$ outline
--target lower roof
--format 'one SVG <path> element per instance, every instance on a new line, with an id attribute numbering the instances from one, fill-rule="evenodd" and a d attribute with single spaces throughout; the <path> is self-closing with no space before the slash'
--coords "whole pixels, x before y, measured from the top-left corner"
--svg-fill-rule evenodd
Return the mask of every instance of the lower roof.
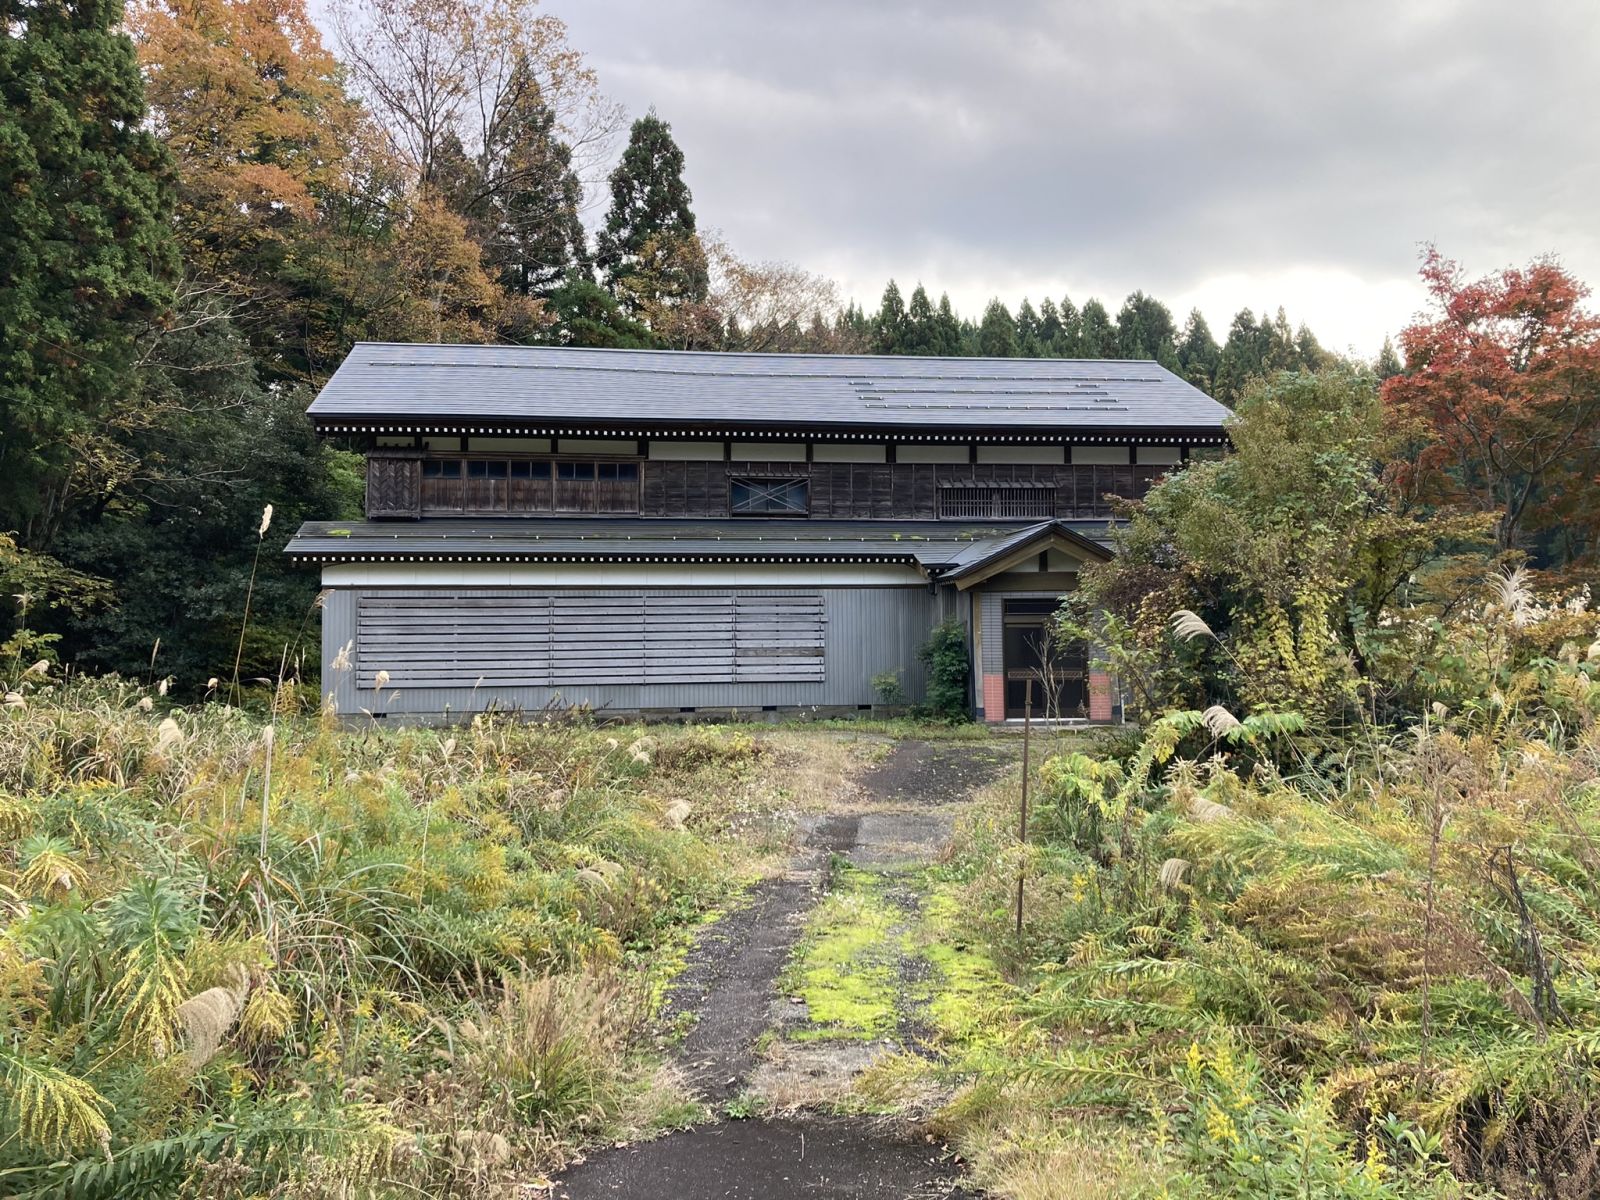
<path id="1" fill-rule="evenodd" d="M 1109 557 L 1109 521 L 1028 521 L 1010 522 L 769 520 L 765 519 L 691 521 L 637 518 L 433 519 L 411 522 L 307 522 L 291 538 L 284 551 L 297 563 L 338 563 L 384 561 L 425 562 L 708 562 L 907 563 L 935 575 L 954 568 L 966 572 L 993 555 L 1010 553 L 1030 538 L 1054 535 L 1080 545 L 1089 557 Z"/>

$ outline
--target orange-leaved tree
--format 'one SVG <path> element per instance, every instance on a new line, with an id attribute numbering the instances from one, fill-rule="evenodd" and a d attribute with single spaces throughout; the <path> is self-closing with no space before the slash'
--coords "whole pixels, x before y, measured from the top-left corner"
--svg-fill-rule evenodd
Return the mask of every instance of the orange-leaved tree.
<path id="1" fill-rule="evenodd" d="M 180 183 L 177 221 L 186 274 L 179 324 L 198 324 L 225 316 L 251 339 L 258 367 L 268 379 L 320 382 L 358 338 L 486 341 L 524 337 L 540 323 L 537 303 L 505 294 L 484 268 L 482 250 L 460 219 L 420 192 L 383 128 L 343 86 L 344 69 L 324 43 L 302 0 L 134 0 L 128 18 L 139 50 L 155 128 L 176 157 Z"/>
<path id="2" fill-rule="evenodd" d="M 301 0 L 138 0 L 128 8 L 128 21 L 137 42 L 155 127 L 177 160 L 181 173 L 180 231 L 190 268 L 210 277 L 249 274 L 265 242 L 284 242 L 296 221 L 311 218 L 321 197 L 343 185 L 349 148 L 362 118 L 358 106 L 344 93 L 336 60 L 326 49 Z"/>
<path id="3" fill-rule="evenodd" d="M 1385 381 L 1382 400 L 1410 451 L 1393 469 L 1398 483 L 1416 500 L 1463 505 L 1498 516 L 1498 548 L 1541 550 L 1550 558 L 1567 562 L 1594 554 L 1600 522 L 1600 319 L 1584 305 L 1588 290 L 1550 256 L 1471 281 L 1458 265 L 1429 246 L 1420 273 L 1432 299 L 1432 311 L 1401 332 L 1407 370 Z"/>

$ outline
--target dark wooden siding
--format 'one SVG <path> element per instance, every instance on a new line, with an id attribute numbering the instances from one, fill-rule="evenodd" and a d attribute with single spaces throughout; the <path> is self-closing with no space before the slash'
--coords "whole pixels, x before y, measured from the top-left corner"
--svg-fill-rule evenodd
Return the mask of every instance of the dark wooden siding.
<path id="1" fill-rule="evenodd" d="M 992 515 L 1091 517 L 1110 515 L 1109 494 L 1131 499 L 1141 496 L 1170 467 L 1034 464 L 899 464 L 687 462 L 653 461 L 645 463 L 640 515 L 672 517 L 728 517 L 728 478 L 746 476 L 801 478 L 809 480 L 811 517 L 841 519 L 937 519 L 943 516 L 940 492 L 959 485 L 992 491 L 1019 484 L 1018 491 L 996 499 Z M 1047 497 L 1020 494 L 1023 487 L 1030 493 L 1044 489 Z"/>
<path id="2" fill-rule="evenodd" d="M 418 457 L 374 454 L 369 458 L 367 497 L 369 518 L 404 518 L 447 514 L 632 513 L 653 517 L 722 518 L 729 517 L 729 479 L 735 477 L 807 479 L 809 486 L 809 516 L 825 519 L 974 519 L 980 507 L 997 520 L 1053 515 L 1067 519 L 1109 516 L 1109 497 L 1138 498 L 1170 467 L 1115 465 L 726 462 L 649 460 L 638 462 L 639 481 L 571 481 L 562 479 L 423 477 Z M 941 496 L 953 489 L 980 489 L 988 499 L 963 506 Z"/>

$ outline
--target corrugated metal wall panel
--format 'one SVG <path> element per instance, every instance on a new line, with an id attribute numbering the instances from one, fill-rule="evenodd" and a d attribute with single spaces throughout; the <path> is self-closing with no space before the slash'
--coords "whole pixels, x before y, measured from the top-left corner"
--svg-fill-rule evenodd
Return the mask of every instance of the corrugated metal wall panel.
<path id="1" fill-rule="evenodd" d="M 324 687 L 341 714 L 375 713 L 429 715 L 480 711 L 490 706 L 538 710 L 555 703 L 619 709 L 846 707 L 873 703 L 872 676 L 899 670 L 908 697 L 921 699 L 925 676 L 916 656 L 937 618 L 937 602 L 925 587 L 779 588 L 617 590 L 612 597 L 671 608 L 673 597 L 722 598 L 736 607 L 737 643 L 750 651 L 749 671 L 739 669 L 742 681 L 731 683 L 671 681 L 650 682 L 635 653 L 628 653 L 629 680 L 532 685 L 509 677 L 477 685 L 395 687 L 396 673 L 381 694 L 359 683 L 370 682 L 379 668 L 375 662 L 363 666 L 357 619 L 360 607 L 428 596 L 455 602 L 496 599 L 507 589 L 448 588 L 444 589 L 334 588 L 323 606 Z M 818 656 L 803 630 L 797 633 L 791 621 L 773 621 L 774 614 L 815 607 L 820 602 L 823 652 Z M 605 594 L 601 589 L 585 588 L 580 595 L 549 590 L 553 606 Z M 348 643 L 351 668 L 341 670 L 334 662 Z M 750 680 L 749 675 L 784 675 L 783 679 Z"/>

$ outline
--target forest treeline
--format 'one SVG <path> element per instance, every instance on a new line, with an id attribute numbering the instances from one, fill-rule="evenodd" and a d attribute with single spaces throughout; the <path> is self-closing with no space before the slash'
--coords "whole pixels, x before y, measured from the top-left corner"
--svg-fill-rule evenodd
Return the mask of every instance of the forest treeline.
<path id="1" fill-rule="evenodd" d="M 681 148 L 655 111 L 629 122 L 554 16 L 527 0 L 339 0 L 326 10 L 328 41 L 298 0 L 11 0 L 0 53 L 0 409 L 0 518 L 6 651 L 17 663 L 45 657 L 198 687 L 237 662 L 246 676 L 270 676 L 315 633 L 315 580 L 280 561 L 285 538 L 302 520 L 359 514 L 361 461 L 315 439 L 302 410 L 355 340 L 427 340 L 726 350 L 1154 358 L 1229 404 L 1258 375 L 1322 369 L 1341 361 L 1283 313 L 1239 312 L 1220 341 L 1197 311 L 1180 323 L 1160 300 L 1136 291 L 1114 313 L 1098 299 L 992 302 L 974 319 L 917 283 L 908 298 L 890 281 L 875 312 L 841 302 L 834 283 L 790 264 L 746 261 L 696 217 Z M 1464 424 L 1436 405 L 1437 389 L 1413 404 L 1419 487 L 1491 493 L 1535 522 L 1563 560 L 1588 553 L 1581 469 L 1569 473 L 1561 501 L 1545 482 L 1587 442 L 1571 431 L 1583 408 L 1539 408 L 1527 455 L 1487 453 L 1478 416 Z M 1402 359 L 1389 345 L 1371 369 L 1379 378 L 1402 379 Z M 1581 290 L 1562 274 L 1569 291 L 1543 300 L 1574 313 Z M 1492 402 L 1514 419 L 1528 407 L 1502 390 Z M 241 645 L 240 597 L 251 591 L 252 617 Z M 1511 375 L 1542 371 L 1537 353 Z"/>

